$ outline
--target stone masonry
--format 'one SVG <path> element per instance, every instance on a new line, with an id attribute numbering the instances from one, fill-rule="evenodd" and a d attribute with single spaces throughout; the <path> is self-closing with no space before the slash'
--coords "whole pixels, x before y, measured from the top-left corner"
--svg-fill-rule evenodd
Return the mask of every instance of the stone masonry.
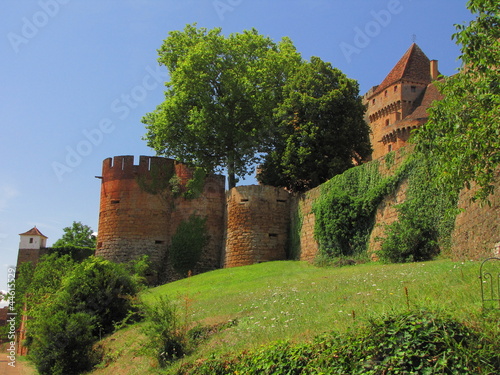
<path id="1" fill-rule="evenodd" d="M 228 192 L 227 203 L 227 231 L 225 247 L 225 267 L 243 266 L 266 261 L 287 259 L 287 245 L 290 211 L 289 207 L 291 196 L 285 189 L 259 185 L 235 187 Z"/>

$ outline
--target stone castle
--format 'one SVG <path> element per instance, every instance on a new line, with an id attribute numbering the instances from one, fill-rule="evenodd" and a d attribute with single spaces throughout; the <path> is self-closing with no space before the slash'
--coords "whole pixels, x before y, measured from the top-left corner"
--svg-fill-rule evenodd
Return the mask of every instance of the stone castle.
<path id="1" fill-rule="evenodd" d="M 442 99 L 434 83 L 439 77 L 438 60 L 430 60 L 422 51 L 418 45 L 414 43 L 406 52 L 379 86 L 375 86 L 366 93 L 363 98 L 366 107 L 365 120 L 370 126 L 372 132 L 371 139 L 373 151 L 372 158 L 377 159 L 392 151 L 398 150 L 406 145 L 412 131 L 426 122 L 429 116 L 427 112 L 433 101 Z"/>
<path id="2" fill-rule="evenodd" d="M 320 187 L 299 196 L 291 194 L 284 189 L 259 185 L 235 187 L 226 193 L 224 176 L 210 175 L 206 177 L 201 192 L 197 197 L 190 199 L 180 196 L 169 198 L 146 191 L 139 181 L 153 181 L 155 168 L 169 168 L 176 177 L 181 191 L 185 190 L 188 183 L 193 177 L 193 171 L 185 165 L 166 158 L 141 156 L 136 164 L 133 156 L 116 156 L 104 160 L 102 170 L 99 221 L 96 255 L 118 262 L 125 262 L 147 254 L 156 268 L 157 281 L 175 278 L 172 268 L 168 261 L 171 241 L 180 224 L 194 215 L 206 218 L 206 230 L 209 240 L 192 272 L 197 273 L 224 267 L 232 267 L 290 258 L 290 227 L 300 211 L 301 225 L 298 242 L 300 260 L 313 261 L 318 252 L 318 245 L 314 238 L 314 216 L 311 203 L 321 194 Z M 367 108 L 366 120 L 370 126 L 373 151 L 372 159 L 383 160 L 387 152 L 396 151 L 396 162 L 402 158 L 399 150 L 406 145 L 411 131 L 425 123 L 428 117 L 427 110 L 434 100 L 439 100 L 440 96 L 434 84 L 439 75 L 437 61 L 429 59 L 417 45 L 413 44 L 381 83 L 368 91 L 362 98 Z M 469 206 L 472 217 L 464 213 L 457 218 L 457 229 L 454 235 L 457 252 L 461 257 L 478 258 L 482 253 L 475 254 L 479 244 L 482 249 L 500 248 L 500 210 L 497 193 L 492 207 L 480 207 L 462 198 L 461 207 Z M 377 211 L 373 237 L 383 234 L 383 227 L 397 218 L 395 205 L 405 199 L 404 184 L 394 196 L 387 197 Z M 481 216 L 485 214 L 492 218 L 487 229 L 488 236 L 481 231 L 481 238 L 474 234 L 478 227 Z M 23 244 L 28 248 L 18 254 L 27 260 L 30 244 Z M 377 248 L 374 239 L 369 247 Z"/>

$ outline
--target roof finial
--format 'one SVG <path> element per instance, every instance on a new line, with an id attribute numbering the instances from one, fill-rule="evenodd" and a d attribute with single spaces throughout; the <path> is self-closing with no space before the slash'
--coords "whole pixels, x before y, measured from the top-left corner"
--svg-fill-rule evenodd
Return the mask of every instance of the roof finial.
<path id="1" fill-rule="evenodd" d="M 412 34 L 412 39 L 413 43 L 416 43 L 417 38 L 416 34 Z"/>

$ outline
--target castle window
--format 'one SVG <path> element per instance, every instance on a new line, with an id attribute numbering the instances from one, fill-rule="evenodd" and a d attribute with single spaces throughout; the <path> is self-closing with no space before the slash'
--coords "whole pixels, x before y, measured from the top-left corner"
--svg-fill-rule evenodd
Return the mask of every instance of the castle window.
<path id="1" fill-rule="evenodd" d="M 388 118 L 387 120 L 386 118 L 385 125 L 388 126 L 390 122 Z"/>
<path id="2" fill-rule="evenodd" d="M 388 90 L 386 90 L 384 94 L 386 98 L 388 95 Z"/>
<path id="3" fill-rule="evenodd" d="M 269 237 L 271 238 L 275 238 L 278 237 L 278 234 L 273 233 L 269 233 Z"/>
<path id="4" fill-rule="evenodd" d="M 373 105 L 375 105 L 375 103 L 376 99 L 373 99 L 372 102 Z"/>
<path id="5" fill-rule="evenodd" d="M 30 237 L 29 242 L 31 245 L 34 241 L 34 239 L 32 238 L 31 239 Z"/>
<path id="6" fill-rule="evenodd" d="M 392 144 L 389 144 L 388 147 L 388 152 L 391 152 L 392 150 Z"/>
<path id="7" fill-rule="evenodd" d="M 97 248 L 101 248 L 102 246 L 102 242 L 98 242 L 97 247 Z"/>
<path id="8" fill-rule="evenodd" d="M 416 92 L 416 86 L 411 86 L 411 92 L 414 93 Z"/>
<path id="9" fill-rule="evenodd" d="M 159 240 L 155 240 L 155 244 L 164 244 L 165 242 L 166 241 Z"/>
<path id="10" fill-rule="evenodd" d="M 394 92 L 397 92 L 398 90 L 398 86 L 396 86 L 398 85 L 394 86 Z"/>
<path id="11" fill-rule="evenodd" d="M 280 203 L 286 203 L 286 200 L 277 199 L 277 202 Z"/>
<path id="12" fill-rule="evenodd" d="M 111 200 L 111 204 L 116 204 L 120 203 L 120 200 L 114 199 L 115 200 Z"/>

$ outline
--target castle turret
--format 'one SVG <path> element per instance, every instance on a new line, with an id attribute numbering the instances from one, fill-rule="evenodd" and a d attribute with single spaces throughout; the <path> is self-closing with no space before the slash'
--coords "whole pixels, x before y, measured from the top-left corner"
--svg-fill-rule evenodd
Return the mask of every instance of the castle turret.
<path id="1" fill-rule="evenodd" d="M 26 232 L 19 234 L 20 238 L 19 250 L 18 255 L 17 264 L 18 268 L 22 263 L 29 262 L 36 264 L 39 260 L 42 255 L 46 254 L 46 242 L 48 237 L 42 234 L 36 226 Z"/>
<path id="2" fill-rule="evenodd" d="M 98 233 L 98 239 L 96 254 L 110 260 L 118 262 L 126 262 L 137 258 L 143 255 L 148 255 L 153 264 L 160 264 L 167 249 L 167 241 L 169 234 L 169 224 L 170 208 L 162 199 L 160 195 L 149 193 L 139 185 L 139 181 L 152 181 L 151 172 L 153 168 L 162 169 L 173 169 L 174 161 L 165 158 L 141 156 L 138 165 L 134 165 L 134 156 L 117 156 L 113 158 L 105 159 L 103 163 Z"/>
<path id="3" fill-rule="evenodd" d="M 172 238 L 180 223 L 195 215 L 206 218 L 206 227 L 210 241 L 202 255 L 197 269 L 201 271 L 220 267 L 224 227 L 224 219 L 225 181 L 223 176 L 210 175 L 205 178 L 199 196 L 191 199 L 180 197 L 174 198 L 169 188 L 172 177 L 176 177 L 181 192 L 185 190 L 188 182 L 193 176 L 192 171 L 184 165 L 162 157 L 154 157 L 140 156 L 139 165 L 134 165 L 134 156 L 118 156 L 103 160 L 100 206 L 98 235 L 96 255 L 118 262 L 126 262 L 147 254 L 161 280 L 169 279 L 168 253 Z"/>
<path id="4" fill-rule="evenodd" d="M 268 261 L 287 259 L 286 248 L 288 236 L 290 195 L 286 190 L 269 186 L 253 185 L 235 187 L 228 192 L 227 205 L 227 231 L 226 240 L 225 267 L 232 267 L 248 265 Z"/>

